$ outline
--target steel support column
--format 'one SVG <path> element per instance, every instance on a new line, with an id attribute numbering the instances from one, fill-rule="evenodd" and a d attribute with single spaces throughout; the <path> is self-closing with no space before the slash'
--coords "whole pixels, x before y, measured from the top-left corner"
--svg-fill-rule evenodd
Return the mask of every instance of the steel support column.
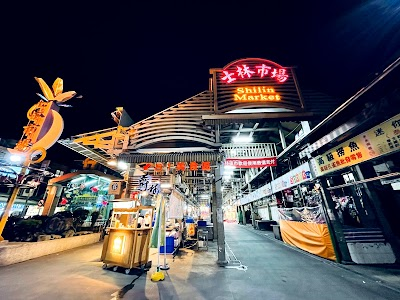
<path id="1" fill-rule="evenodd" d="M 279 134 L 283 150 L 284 149 L 287 147 L 284 132 L 283 134 L 282 128 L 283 127 L 279 126 Z"/>
<path id="2" fill-rule="evenodd" d="M 326 218 L 327 225 L 329 230 L 336 257 L 337 262 L 342 263 L 351 263 L 352 261 L 350 254 L 343 232 L 342 227 L 335 211 L 335 206 L 331 196 L 327 189 L 328 187 L 325 179 L 320 181 L 321 191 L 322 201 L 323 199 L 322 207 L 324 211 Z"/>
<path id="3" fill-rule="evenodd" d="M 222 192 L 221 190 L 222 184 L 221 168 L 222 164 L 219 162 L 215 171 L 214 183 L 214 187 L 213 191 L 215 191 L 216 207 L 217 220 L 216 224 L 217 226 L 216 230 L 217 234 L 217 240 L 218 256 L 217 265 L 223 266 L 227 265 L 226 255 L 225 248 L 225 238 L 223 218 L 222 200 Z"/>

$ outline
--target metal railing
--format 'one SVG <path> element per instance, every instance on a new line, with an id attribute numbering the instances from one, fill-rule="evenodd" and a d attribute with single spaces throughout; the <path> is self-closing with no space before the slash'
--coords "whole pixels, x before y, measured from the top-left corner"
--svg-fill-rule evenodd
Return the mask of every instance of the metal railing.
<path id="1" fill-rule="evenodd" d="M 233 158 L 241 158 L 262 157 L 276 157 L 277 155 L 276 145 L 273 143 L 257 143 L 235 144 L 224 144 L 220 147 L 220 151 L 226 153 L 226 157 Z"/>

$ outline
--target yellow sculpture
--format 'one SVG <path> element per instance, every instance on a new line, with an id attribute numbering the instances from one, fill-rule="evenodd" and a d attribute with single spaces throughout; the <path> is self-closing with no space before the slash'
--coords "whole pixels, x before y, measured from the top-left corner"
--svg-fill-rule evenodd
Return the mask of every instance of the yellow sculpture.
<path id="1" fill-rule="evenodd" d="M 58 113 L 60 106 L 71 106 L 64 103 L 72 98 L 76 95 L 76 91 L 71 91 L 63 92 L 63 81 L 61 78 L 57 78 L 54 82 L 51 89 L 42 78 L 35 77 L 42 91 L 43 95 L 36 93 L 42 99 L 30 108 L 27 113 L 28 122 L 27 126 L 24 126 L 23 134 L 21 138 L 13 149 L 7 149 L 11 154 L 25 156 L 29 153 L 32 155 L 41 152 L 40 160 L 43 160 L 46 154 L 46 150 L 50 148 L 60 137 L 64 128 L 64 123 L 60 114 Z"/>
<path id="2" fill-rule="evenodd" d="M 68 106 L 63 103 L 76 96 L 76 91 L 63 92 L 63 79 L 57 78 L 54 82 L 51 89 L 42 78 L 34 78 L 39 84 L 44 96 L 38 93 L 37 94 L 41 99 L 27 111 L 28 125 L 24 126 L 23 135 L 14 148 L 6 148 L 12 156 L 19 157 L 23 167 L 18 175 L 12 192 L 9 197 L 3 214 L 0 218 L 0 241 L 4 240 L 2 234 L 13 204 L 17 196 L 20 189 L 20 185 L 19 178 L 24 178 L 28 167 L 33 163 L 38 163 L 44 160 L 46 155 L 46 150 L 52 146 L 59 138 L 64 128 L 64 123 L 62 118 L 58 111 L 60 106 Z"/>

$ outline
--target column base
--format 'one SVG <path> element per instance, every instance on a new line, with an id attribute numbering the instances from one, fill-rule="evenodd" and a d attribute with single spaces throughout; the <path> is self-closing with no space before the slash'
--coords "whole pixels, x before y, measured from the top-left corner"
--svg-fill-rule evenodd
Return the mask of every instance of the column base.
<path id="1" fill-rule="evenodd" d="M 217 261 L 217 264 L 220 266 L 227 266 L 228 265 L 228 261 L 226 260 L 222 261 Z"/>

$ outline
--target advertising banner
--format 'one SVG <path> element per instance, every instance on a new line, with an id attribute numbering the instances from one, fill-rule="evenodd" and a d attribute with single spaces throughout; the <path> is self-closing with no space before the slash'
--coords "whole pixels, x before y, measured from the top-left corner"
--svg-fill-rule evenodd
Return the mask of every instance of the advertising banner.
<path id="1" fill-rule="evenodd" d="M 400 113 L 386 121 L 348 140 L 318 156 L 313 159 L 314 172 L 319 176 L 357 164 L 395 151 L 400 149 Z"/>
<path id="2" fill-rule="evenodd" d="M 241 199 L 239 201 L 241 205 L 245 205 L 246 204 L 262 198 L 268 196 L 272 194 L 271 182 L 252 192 Z"/>
<path id="3" fill-rule="evenodd" d="M 294 169 L 282 176 L 276 179 L 271 182 L 272 188 L 273 193 L 275 193 L 307 181 L 311 180 L 312 176 L 310 171 L 310 167 L 308 163 L 308 162 Z"/>
<path id="4" fill-rule="evenodd" d="M 184 197 L 182 194 L 175 190 L 173 190 L 170 196 L 169 201 L 168 214 L 168 218 L 172 218 L 181 219 L 183 218 L 183 209 Z"/>
<path id="5" fill-rule="evenodd" d="M 225 161 L 224 165 L 227 166 L 234 166 L 238 168 L 257 168 L 268 167 L 277 166 L 277 161 L 276 157 L 270 157 L 266 158 L 227 158 Z"/>

